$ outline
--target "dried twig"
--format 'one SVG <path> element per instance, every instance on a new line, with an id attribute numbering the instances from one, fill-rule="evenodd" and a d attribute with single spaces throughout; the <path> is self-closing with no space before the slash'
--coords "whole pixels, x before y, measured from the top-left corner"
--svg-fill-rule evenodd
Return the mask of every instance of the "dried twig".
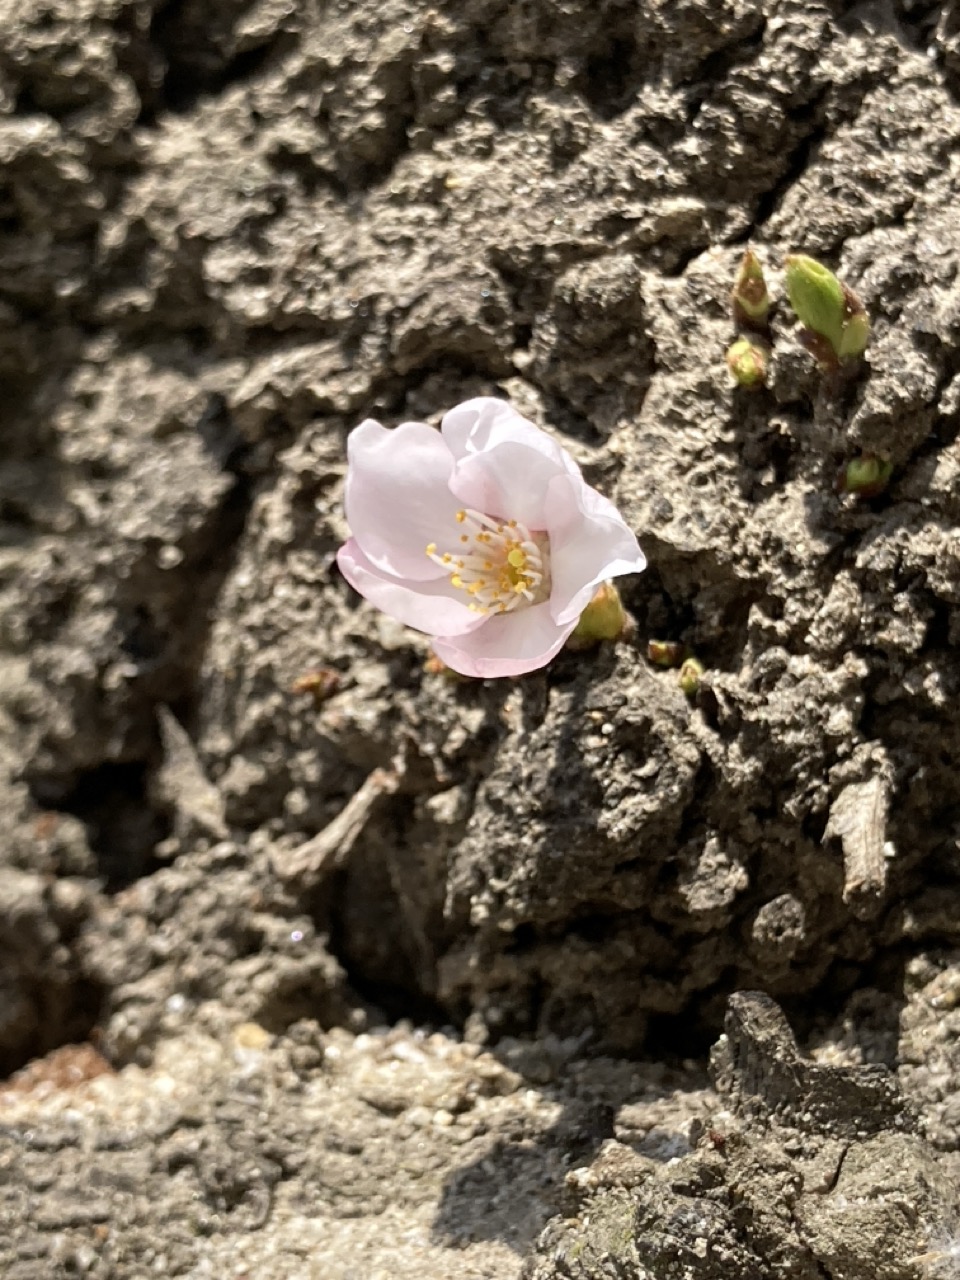
<path id="1" fill-rule="evenodd" d="M 844 863 L 843 899 L 858 916 L 869 916 L 879 904 L 886 886 L 887 860 L 885 849 L 887 814 L 889 797 L 887 783 L 879 776 L 867 781 L 846 786 L 832 805 L 823 838 L 837 837 L 841 840 Z"/>
<path id="2" fill-rule="evenodd" d="M 273 852 L 272 863 L 276 874 L 286 882 L 295 884 L 298 889 L 312 889 L 328 874 L 342 867 L 380 799 L 397 791 L 404 771 L 402 762 L 397 761 L 391 770 L 379 768 L 372 771 L 358 790 L 334 819 L 318 834 L 292 850 Z"/>

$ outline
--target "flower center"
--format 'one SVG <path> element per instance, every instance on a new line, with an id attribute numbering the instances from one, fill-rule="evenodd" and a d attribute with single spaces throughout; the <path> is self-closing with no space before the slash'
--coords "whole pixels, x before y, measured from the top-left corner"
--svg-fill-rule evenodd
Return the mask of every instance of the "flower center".
<path id="1" fill-rule="evenodd" d="M 470 609 L 480 613 L 506 613 L 547 599 L 550 593 L 549 542 L 546 533 L 530 533 L 525 525 L 515 520 L 499 521 L 471 509 L 457 511 L 456 518 L 462 529 L 459 550 L 439 552 L 436 542 L 427 546 L 426 553 L 435 563 L 450 571 L 451 584 L 471 596 Z"/>

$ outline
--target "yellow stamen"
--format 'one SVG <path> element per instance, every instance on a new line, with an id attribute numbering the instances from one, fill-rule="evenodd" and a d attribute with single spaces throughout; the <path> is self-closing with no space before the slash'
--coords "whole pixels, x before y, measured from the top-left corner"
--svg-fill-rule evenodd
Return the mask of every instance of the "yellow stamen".
<path id="1" fill-rule="evenodd" d="M 548 599 L 551 588 L 549 565 L 549 544 L 545 534 L 531 531 L 518 520 L 505 521 L 468 508 L 456 513 L 457 522 L 466 526 L 465 532 L 456 538 L 461 545 L 461 557 L 449 552 L 438 553 L 437 544 L 432 542 L 427 546 L 427 554 L 434 563 L 448 570 L 451 586 L 468 594 L 469 609 L 480 614 L 507 613 Z"/>

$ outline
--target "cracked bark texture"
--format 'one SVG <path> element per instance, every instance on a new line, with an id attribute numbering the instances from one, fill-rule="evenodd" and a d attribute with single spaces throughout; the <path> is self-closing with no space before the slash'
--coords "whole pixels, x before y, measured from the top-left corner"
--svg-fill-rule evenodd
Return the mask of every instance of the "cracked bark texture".
<path id="1" fill-rule="evenodd" d="M 951 4 L 790 0 L 384 0 L 0 0 L 0 806 L 0 1072 L 92 1033 L 113 1067 L 148 1071 L 162 1047 L 189 1033 L 228 1039 L 237 1023 L 283 1038 L 306 1021 L 355 1032 L 403 1017 L 492 1048 L 522 1036 L 612 1055 L 705 1057 L 733 992 L 753 987 L 777 998 L 819 1055 L 894 1066 L 933 1144 L 916 1158 L 956 1172 L 955 950 L 960 943 L 957 771 L 960 760 L 960 314 L 957 147 L 960 134 L 960 36 Z M 569 655 L 519 683 L 461 683 L 424 669 L 425 643 L 359 603 L 336 574 L 346 433 L 362 417 L 436 420 L 446 407 L 477 393 L 505 395 L 559 438 L 637 530 L 651 567 L 625 589 L 637 639 L 587 655 Z M 860 377 L 829 388 L 799 345 L 785 305 L 775 311 L 769 387 L 753 396 L 731 390 L 725 370 L 730 285 L 745 244 L 756 250 L 781 298 L 778 266 L 789 250 L 822 257 L 864 298 L 874 330 Z M 696 706 L 643 657 L 648 636 L 690 645 L 709 669 Z M 837 470 L 861 450 L 890 457 L 895 475 L 884 496 L 861 504 L 835 492 Z M 45 1278 L 76 1263 L 43 1252 L 65 1227 L 19 1227 L 9 1274 Z M 519 1163 L 527 1235 L 504 1232 L 521 1252 L 555 1206 L 536 1189 L 560 1167 Z M 139 1261 L 102 1255 L 95 1276 L 138 1276 Z M 823 1245 L 811 1274 L 859 1275 Z M 940 1226 L 914 1205 L 915 1257 Z M 214 1264 L 194 1240 L 169 1274 Z M 661 1253 L 622 1274 L 662 1274 Z"/>

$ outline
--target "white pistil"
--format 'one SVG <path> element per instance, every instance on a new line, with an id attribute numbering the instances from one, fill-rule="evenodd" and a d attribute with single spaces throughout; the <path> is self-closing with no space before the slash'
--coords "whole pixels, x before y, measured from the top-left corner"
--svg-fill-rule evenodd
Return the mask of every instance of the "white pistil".
<path id="1" fill-rule="evenodd" d="M 547 599 L 550 591 L 549 544 L 546 534 L 533 533 L 517 520 L 500 521 L 471 509 L 458 511 L 456 518 L 464 531 L 460 534 L 458 551 L 439 552 L 436 542 L 429 544 L 425 552 L 435 563 L 451 573 L 450 580 L 453 586 L 466 592 L 472 598 L 469 608 L 480 613 L 505 613 Z"/>

